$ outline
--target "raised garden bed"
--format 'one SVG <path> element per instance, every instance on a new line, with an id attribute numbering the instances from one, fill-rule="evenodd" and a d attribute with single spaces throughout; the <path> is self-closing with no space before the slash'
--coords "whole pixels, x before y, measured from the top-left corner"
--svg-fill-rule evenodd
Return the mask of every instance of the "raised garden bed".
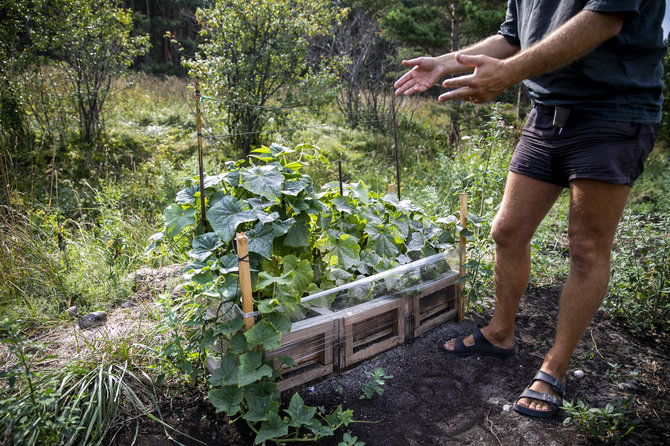
<path id="1" fill-rule="evenodd" d="M 449 320 L 455 319 L 457 314 L 457 272 L 449 270 L 446 254 L 437 254 L 432 256 L 304 298 L 303 303 L 332 301 L 331 308 L 313 307 L 306 318 L 294 323 L 290 332 L 282 336 L 280 347 L 267 353 L 268 358 L 273 360 L 282 377 L 278 382 L 280 391 L 294 389 L 339 373 L 357 363 L 403 343 Z M 372 291 L 376 288 L 388 289 L 388 282 L 393 283 L 393 287 L 368 301 L 337 310 L 354 295 L 360 295 L 362 289 Z M 295 360 L 296 366 L 290 367 L 280 362 L 277 358 L 287 356 Z M 212 358 L 207 362 L 211 373 L 218 367 L 218 362 Z"/>

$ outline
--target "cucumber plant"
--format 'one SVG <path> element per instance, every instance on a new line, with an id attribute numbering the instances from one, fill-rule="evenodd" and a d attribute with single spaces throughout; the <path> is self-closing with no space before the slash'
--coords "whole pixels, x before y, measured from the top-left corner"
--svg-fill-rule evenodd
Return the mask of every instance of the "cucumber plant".
<path id="1" fill-rule="evenodd" d="M 273 144 L 253 151 L 246 161 L 226 162 L 224 172 L 203 178 L 205 211 L 200 210 L 201 192 L 198 179 L 186 179 L 174 202 L 164 210 L 164 229 L 150 238 L 150 251 L 177 250 L 185 251 L 190 261 L 184 269 L 189 308 L 185 324 L 191 328 L 190 348 L 198 351 L 197 357 L 202 363 L 208 348 L 216 343 L 221 346 L 220 366 L 209 378 L 209 398 L 218 411 L 225 411 L 230 417 L 241 416 L 256 433 L 256 442 L 319 438 L 352 421 L 350 412 L 338 407 L 332 414 L 326 414 L 305 405 L 297 393 L 281 416 L 276 381 L 280 375 L 264 353 L 279 347 L 282 334 L 290 332 L 292 322 L 303 317 L 309 308 L 300 301 L 304 297 L 450 248 L 454 238 L 455 219 L 432 220 L 418 207 L 393 195 L 383 196 L 372 191 L 362 182 L 351 184 L 328 183 L 317 192 L 310 176 L 302 172 L 310 163 L 327 163 L 314 146 L 303 145 L 292 149 Z M 249 261 L 255 308 L 261 316 L 252 329 L 244 332 L 241 314 L 234 311 L 239 301 L 238 261 Z M 349 306 L 406 285 L 392 279 L 371 288 L 349 294 Z M 248 238 L 248 258 L 238 260 L 234 240 L 236 232 L 245 232 Z M 404 280 L 417 281 L 424 275 L 437 272 L 418 271 Z M 195 370 L 183 356 L 194 357 L 184 353 L 179 363 L 182 369 Z M 320 299 L 310 304 L 331 305 L 332 299 Z M 288 365 L 295 365 L 291 358 L 279 358 Z M 208 308 L 217 308 L 214 315 Z"/>

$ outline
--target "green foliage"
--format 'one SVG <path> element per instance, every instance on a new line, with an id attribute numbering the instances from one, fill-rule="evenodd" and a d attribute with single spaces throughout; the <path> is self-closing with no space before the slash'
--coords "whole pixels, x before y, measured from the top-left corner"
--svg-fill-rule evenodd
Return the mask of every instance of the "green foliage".
<path id="1" fill-rule="evenodd" d="M 273 144 L 253 151 L 247 164 L 229 161 L 221 174 L 204 177 L 205 210 L 201 209 L 200 188 L 196 180 L 188 180 L 164 213 L 164 230 L 152 237 L 152 251 L 187 249 L 191 263 L 184 268 L 188 278 L 186 299 L 168 304 L 166 316 L 173 335 L 161 353 L 179 371 L 195 379 L 202 368 L 209 347 L 216 346 L 220 352 L 219 367 L 208 379 L 210 400 L 218 410 L 244 419 L 256 433 L 256 443 L 270 439 L 281 441 L 302 437 L 307 428 L 307 438 L 319 438 L 350 422 L 350 414 L 340 408 L 330 415 L 306 407 L 295 396 L 286 418 L 280 414 L 276 378 L 280 375 L 264 354 L 280 346 L 281 336 L 291 330 L 291 320 L 303 317 L 309 307 L 301 303 L 302 297 L 368 276 L 448 248 L 454 236 L 447 226 L 433 222 L 417 207 L 392 195 L 381 196 L 369 190 L 364 183 L 346 184 L 329 183 L 316 194 L 311 177 L 300 172 L 308 163 L 327 162 L 312 146 L 301 146 L 293 150 Z M 252 290 L 257 298 L 254 303 L 261 317 L 252 328 L 246 331 L 239 312 L 238 259 L 233 243 L 238 232 L 248 235 L 249 261 L 252 273 Z M 350 293 L 348 306 L 405 286 L 398 278 L 390 277 L 384 282 Z M 420 280 L 420 275 L 440 274 L 426 269 L 409 276 L 406 282 Z M 319 300 L 318 305 L 329 306 L 334 296 Z M 291 358 L 283 358 L 286 365 L 296 365 Z"/>
<path id="2" fill-rule="evenodd" d="M 62 312 L 71 305 L 75 304 L 83 311 L 104 308 L 121 301 L 130 293 L 130 285 L 125 278 L 128 273 L 144 262 L 143 249 L 153 223 L 151 219 L 124 207 L 122 191 L 115 183 L 109 182 L 94 192 L 94 208 L 87 210 L 88 220 L 67 219 L 60 211 L 34 207 L 23 213 L 20 208 L 0 208 L 0 229 L 3 233 L 0 243 L 0 248 L 4 254 L 0 259 L 0 306 L 2 311 L 20 321 L 31 324 L 48 324 L 62 316 Z"/>
<path id="3" fill-rule="evenodd" d="M 670 214 L 638 215 L 628 210 L 622 219 L 615 241 L 616 248 L 612 254 L 612 274 L 609 293 L 604 302 L 604 307 L 612 316 L 625 319 L 632 330 L 639 331 L 664 331 L 670 329 L 670 271 L 667 266 L 670 262 L 670 239 L 667 235 L 670 228 Z"/>
<path id="4" fill-rule="evenodd" d="M 102 116 L 113 77 L 119 74 L 134 61 L 136 57 L 144 52 L 148 37 L 132 36 L 132 18 L 129 12 L 120 8 L 118 0 L 68 0 L 62 2 L 62 15 L 51 44 L 51 54 L 64 70 L 70 84 L 73 104 L 79 119 L 79 129 L 84 141 L 90 144 L 96 142 L 102 132 L 104 120 Z"/>
<path id="5" fill-rule="evenodd" d="M 377 395 L 384 395 L 386 380 L 393 378 L 393 375 L 387 375 L 381 367 L 377 367 L 372 371 L 366 371 L 364 372 L 369 378 L 364 384 L 361 390 L 362 394 L 359 397 L 359 399 L 370 399 Z"/>
<path id="6" fill-rule="evenodd" d="M 477 309 L 482 309 L 483 298 L 491 293 L 493 286 L 493 244 L 490 238 L 490 225 L 502 199 L 507 173 L 507 168 L 514 144 L 513 128 L 507 124 L 503 116 L 503 107 L 497 103 L 491 110 L 489 120 L 484 129 L 472 131 L 472 135 L 464 135 L 454 155 L 450 157 L 443 153 L 437 155 L 436 172 L 423 172 L 424 177 L 429 178 L 428 184 L 419 191 L 413 190 L 409 193 L 432 215 L 443 216 L 438 221 L 453 221 L 448 215 L 455 213 L 455 207 L 459 202 L 459 193 L 468 193 L 468 227 L 464 230 L 458 225 L 458 232 L 468 240 L 468 248 L 465 279 L 466 287 L 464 291 L 470 305 L 476 305 Z"/>
<path id="7" fill-rule="evenodd" d="M 572 424 L 576 425 L 578 429 L 590 439 L 607 444 L 618 444 L 631 432 L 639 425 L 640 421 L 635 414 L 635 412 L 629 409 L 632 399 L 626 400 L 619 400 L 614 403 L 608 403 L 605 408 L 600 408 L 590 407 L 579 399 L 576 404 L 565 400 L 562 407 L 569 416 L 564 419 L 564 424 Z"/>
<path id="8" fill-rule="evenodd" d="M 343 439 L 339 444 L 338 442 L 338 446 L 364 446 L 365 442 L 359 441 L 357 436 L 353 436 L 348 432 L 347 432 L 343 434 Z"/>
<path id="9" fill-rule="evenodd" d="M 0 380 L 4 381 L 0 387 L 0 436 L 3 440 L 3 444 L 30 445 L 58 444 L 63 445 L 101 445 L 110 429 L 119 419 L 149 412 L 158 409 L 156 396 L 147 384 L 147 376 L 135 365 L 127 360 L 116 364 L 103 360 L 90 363 L 73 362 L 53 370 L 45 370 L 43 364 L 54 357 L 40 355 L 44 346 L 31 340 L 20 331 L 16 323 L 5 318 L 0 324 L 0 338 L 16 361 L 0 373 Z M 135 364 L 140 362 L 140 355 L 132 355 Z"/>
<path id="10" fill-rule="evenodd" d="M 218 0 L 211 8 L 198 10 L 198 18 L 202 22 L 204 42 L 200 47 L 196 58 L 188 62 L 191 75 L 202 77 L 203 89 L 222 100 L 220 105 L 226 127 L 234 146 L 248 154 L 252 148 L 260 145 L 262 133 L 273 120 L 281 123 L 282 112 L 271 105 L 289 106 L 296 103 L 318 103 L 331 79 L 325 66 L 307 66 L 306 61 L 309 39 L 314 36 L 326 34 L 338 14 L 327 0 L 310 0 L 297 3 L 291 0 L 264 1 L 250 0 Z"/>
<path id="11" fill-rule="evenodd" d="M 391 37 L 404 43 L 409 46 L 418 48 L 427 53 L 436 56 L 444 53 L 446 49 L 450 47 L 450 40 L 448 10 L 445 4 L 441 2 L 437 5 L 432 2 L 422 2 L 415 4 L 417 2 L 403 2 L 412 4 L 406 5 L 402 3 L 387 11 L 380 22 L 383 29 Z"/>

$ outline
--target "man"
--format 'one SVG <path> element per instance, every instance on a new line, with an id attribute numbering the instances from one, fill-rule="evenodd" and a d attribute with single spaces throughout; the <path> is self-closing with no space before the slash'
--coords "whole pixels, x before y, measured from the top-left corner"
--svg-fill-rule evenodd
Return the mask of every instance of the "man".
<path id="1" fill-rule="evenodd" d="M 425 91 L 446 75 L 469 72 L 474 73 L 445 80 L 441 85 L 451 89 L 439 97 L 439 101 L 459 100 L 483 103 L 493 99 L 506 88 L 523 80 L 534 105 L 512 159 L 502 204 L 493 222 L 491 234 L 495 244 L 494 278 L 496 297 L 495 310 L 489 325 L 466 337 L 447 341 L 443 348 L 450 354 L 462 356 L 477 354 L 506 357 L 514 354 L 514 325 L 518 304 L 527 285 L 530 271 L 530 244 L 533 234 L 563 189 L 568 188 L 570 196 L 568 224 L 570 271 L 562 292 L 555 340 L 534 379 L 513 406 L 519 413 L 541 417 L 554 416 L 562 402 L 569 361 L 575 347 L 606 295 L 610 272 L 610 255 L 616 228 L 632 185 L 653 147 L 662 103 L 662 61 L 665 51 L 661 26 L 666 2 L 659 0 L 509 0 L 506 18 L 498 34 L 462 51 L 437 57 L 423 57 L 402 62 L 411 69 L 395 83 L 396 95 Z"/>

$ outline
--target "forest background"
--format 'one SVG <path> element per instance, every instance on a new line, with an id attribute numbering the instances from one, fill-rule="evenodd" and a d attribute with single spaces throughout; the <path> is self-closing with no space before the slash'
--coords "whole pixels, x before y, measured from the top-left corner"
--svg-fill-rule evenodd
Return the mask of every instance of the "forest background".
<path id="1" fill-rule="evenodd" d="M 259 146 L 318 147 L 320 162 L 306 167 L 317 188 L 341 177 L 347 183 L 363 182 L 371 190 L 385 194 L 390 186 L 435 219 L 457 214 L 460 192 L 469 194 L 470 241 L 466 293 L 472 311 L 490 304 L 492 248 L 487 231 L 501 198 L 508 160 L 530 105 L 520 84 L 503 93 L 495 104 L 437 103 L 438 86 L 415 98 L 392 98 L 392 83 L 403 71 L 399 61 L 420 55 L 437 55 L 464 47 L 496 32 L 504 17 L 504 1 L 404 1 L 108 0 L 0 0 L 0 310 L 3 338 L 11 357 L 1 371 L 3 379 L 1 415 L 6 422 L 18 410 L 26 411 L 23 427 L 34 426 L 35 442 L 62 437 L 102 439 L 113 425 L 139 411 L 149 398 L 160 405 L 161 396 L 205 379 L 203 370 L 187 372 L 171 350 L 184 327 L 174 325 L 180 303 L 160 296 L 151 317 L 155 332 L 92 349 L 94 356 L 54 369 L 36 346 L 38 335 L 69 324 L 65 311 L 74 304 L 83 313 L 114 308 L 133 296 L 133 273 L 141 268 L 168 266 L 188 260 L 186 251 L 172 250 L 151 254 L 147 249 L 150 237 L 166 225 L 165 210 L 188 179 L 198 176 L 195 77 L 201 82 L 202 129 L 205 172 L 217 174 L 227 162 L 245 158 Z M 650 334 L 667 331 L 670 309 L 670 171 L 669 167 L 670 106 L 665 102 L 658 143 L 644 174 L 635 185 L 617 237 L 611 286 L 602 310 L 634 331 Z M 567 196 L 562 196 L 534 238 L 532 285 L 562 281 L 567 271 Z M 109 385 L 104 376 L 133 377 L 134 384 L 123 388 L 137 397 L 131 407 L 108 402 L 104 414 L 78 406 L 96 388 Z M 75 381 L 88 390 L 70 401 L 70 418 L 53 418 L 54 408 Z M 4 424 L 0 437 L 22 426 Z M 664 61 L 667 90 L 670 57 Z M 148 392 L 138 396 L 137 383 Z"/>

